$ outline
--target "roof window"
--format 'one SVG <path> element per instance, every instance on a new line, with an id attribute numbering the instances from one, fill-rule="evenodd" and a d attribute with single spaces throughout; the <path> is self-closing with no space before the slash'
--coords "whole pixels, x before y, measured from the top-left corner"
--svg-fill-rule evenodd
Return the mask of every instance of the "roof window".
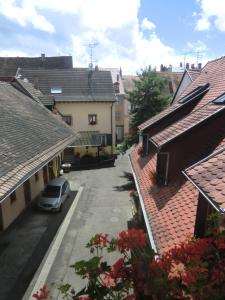
<path id="1" fill-rule="evenodd" d="M 220 96 L 213 100 L 213 103 L 218 104 L 225 104 L 225 93 L 221 94 Z"/>
<path id="2" fill-rule="evenodd" d="M 52 87 L 51 90 L 51 94 L 61 94 L 62 92 L 62 88 L 60 87 Z"/>
<path id="3" fill-rule="evenodd" d="M 181 103 L 185 103 L 192 100 L 199 98 L 201 96 L 209 90 L 209 83 L 206 84 L 201 86 L 199 86 L 182 98 L 177 102 Z"/>

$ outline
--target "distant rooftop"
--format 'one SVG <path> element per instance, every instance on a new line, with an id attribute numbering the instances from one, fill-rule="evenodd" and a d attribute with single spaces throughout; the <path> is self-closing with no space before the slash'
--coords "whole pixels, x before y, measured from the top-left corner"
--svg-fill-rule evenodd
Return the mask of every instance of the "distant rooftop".
<path id="1" fill-rule="evenodd" d="M 16 76 L 18 69 L 18 68 L 31 69 L 69 69 L 73 68 L 73 65 L 72 56 L 56 56 L 48 57 L 44 55 L 46 54 L 43 54 L 39 57 L 0 57 L 0 76 Z"/>

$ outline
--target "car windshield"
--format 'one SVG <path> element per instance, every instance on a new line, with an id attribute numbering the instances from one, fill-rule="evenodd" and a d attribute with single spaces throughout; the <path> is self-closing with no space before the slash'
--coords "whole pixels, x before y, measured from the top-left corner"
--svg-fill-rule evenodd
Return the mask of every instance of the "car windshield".
<path id="1" fill-rule="evenodd" d="M 52 198 L 56 198 L 60 196 L 60 187 L 58 186 L 53 186 L 47 185 L 43 193 L 43 196 L 46 197 Z"/>

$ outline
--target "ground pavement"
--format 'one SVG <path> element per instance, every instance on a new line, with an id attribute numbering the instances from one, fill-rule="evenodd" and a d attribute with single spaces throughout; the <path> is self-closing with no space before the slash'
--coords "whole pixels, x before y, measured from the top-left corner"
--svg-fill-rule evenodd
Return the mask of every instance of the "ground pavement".
<path id="1" fill-rule="evenodd" d="M 44 262 L 40 269 L 37 273 L 35 277 L 23 299 L 25 300 L 30 299 L 30 295 L 34 290 L 35 284 L 39 279 L 40 273 L 47 277 L 45 281 L 51 293 L 52 299 L 63 299 L 56 288 L 62 283 L 70 283 L 79 290 L 84 284 L 79 277 L 77 277 L 69 266 L 79 260 L 89 257 L 89 251 L 84 247 L 90 238 L 97 233 L 104 232 L 108 233 L 113 236 L 117 235 L 119 232 L 128 228 L 128 222 L 132 217 L 132 213 L 131 204 L 129 200 L 129 182 L 126 176 L 126 172 L 130 173 L 131 171 L 127 154 L 123 156 L 119 156 L 115 163 L 115 167 L 81 171 L 73 171 L 66 174 L 71 184 L 72 189 L 78 189 L 80 186 L 79 199 L 74 208 L 74 212 L 71 216 L 68 226 L 62 240 L 61 244 L 55 252 L 55 258 L 49 272 L 43 272 Z"/>

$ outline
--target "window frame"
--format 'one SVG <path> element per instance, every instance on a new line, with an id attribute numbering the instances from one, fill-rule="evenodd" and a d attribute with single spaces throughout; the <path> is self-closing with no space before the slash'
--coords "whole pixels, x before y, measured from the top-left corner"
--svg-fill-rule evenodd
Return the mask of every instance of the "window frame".
<path id="1" fill-rule="evenodd" d="M 73 122 L 73 120 L 72 115 L 63 115 L 62 118 L 65 123 L 70 126 L 72 126 Z M 70 122 L 68 122 L 68 117 L 70 120 Z"/>
<path id="2" fill-rule="evenodd" d="M 88 124 L 91 125 L 96 125 L 97 123 L 97 114 L 88 114 Z"/>

